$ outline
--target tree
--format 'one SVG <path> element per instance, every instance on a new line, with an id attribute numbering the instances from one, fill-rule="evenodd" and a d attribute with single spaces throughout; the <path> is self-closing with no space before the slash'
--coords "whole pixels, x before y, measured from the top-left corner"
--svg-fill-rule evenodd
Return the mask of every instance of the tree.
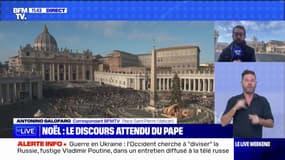
<path id="1" fill-rule="evenodd" d="M 171 94 L 171 102 L 172 104 L 176 103 L 179 104 L 180 107 L 182 101 L 181 98 L 181 92 L 180 83 L 180 79 L 177 74 L 176 72 L 173 78 L 173 82 Z"/>

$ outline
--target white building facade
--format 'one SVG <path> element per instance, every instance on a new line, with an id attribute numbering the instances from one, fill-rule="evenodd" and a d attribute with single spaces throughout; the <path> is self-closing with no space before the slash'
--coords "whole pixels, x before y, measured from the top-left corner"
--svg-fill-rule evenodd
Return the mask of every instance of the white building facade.
<path id="1" fill-rule="evenodd" d="M 0 105 L 7 104 L 9 104 L 17 102 L 20 100 L 29 99 L 41 99 L 42 97 L 42 89 L 43 91 L 42 85 L 42 81 L 40 76 L 38 76 L 31 74 L 24 74 L 26 75 L 20 74 L 22 75 L 17 75 L 12 77 L 8 76 L 4 77 L 0 77 Z"/>
<path id="2" fill-rule="evenodd" d="M 96 71 L 94 74 L 94 80 L 102 84 L 110 85 L 123 88 L 131 88 L 137 90 L 148 90 L 150 85 L 149 73 L 127 73 L 105 72 L 100 72 Z M 183 71 L 177 74 L 180 79 L 180 83 L 181 91 L 188 92 L 201 92 L 214 93 L 214 72 L 206 71 Z M 172 87 L 172 80 L 174 76 L 174 73 L 165 71 L 166 72 L 157 72 L 157 91 L 170 91 Z"/>

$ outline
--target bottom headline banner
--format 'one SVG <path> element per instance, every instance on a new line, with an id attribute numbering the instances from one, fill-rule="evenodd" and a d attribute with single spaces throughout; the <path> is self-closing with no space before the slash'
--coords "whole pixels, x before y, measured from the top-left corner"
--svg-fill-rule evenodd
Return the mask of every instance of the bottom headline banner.
<path id="1" fill-rule="evenodd" d="M 190 160 L 204 159 L 203 160 L 234 160 L 234 139 L 205 138 L 201 139 L 192 139 L 190 138 L 186 139 L 182 138 L 176 139 L 177 138 L 167 139 L 163 138 L 159 139 L 109 139 L 104 139 L 28 139 L 2 139 L 0 145 L 0 150 L 5 151 L 5 155 L 9 155 L 9 159 L 14 159 L 29 160 L 33 159 L 50 160 L 55 160 L 59 159 L 63 160 L 78 159 L 91 160 L 98 159 L 119 160 L 117 159 L 132 160 L 134 159 L 139 160 L 151 159 L 160 160 L 168 159 L 177 160 L 185 159 Z"/>
<path id="2" fill-rule="evenodd" d="M 59 159 L 64 160 L 76 159 L 93 160 L 100 159 L 116 160 L 120 159 L 129 160 L 143 160 L 147 159 L 164 160 L 168 159 L 177 160 L 195 160 L 199 159 L 208 160 L 250 160 L 254 159 L 263 160 L 272 159 L 270 160 L 285 159 L 285 154 L 284 150 L 285 144 L 285 139 L 244 139 L 222 138 L 160 138 L 156 139 L 152 138 L 122 138 L 118 139 L 114 138 L 105 138 L 101 139 L 97 138 L 83 138 L 59 139 L 50 138 L 46 139 L 24 138 L 16 138 L 14 139 L 0 139 L 0 150 L 4 155 L 8 155 L 10 159 L 15 160 L 19 159 L 24 160 L 32 160 L 36 159 L 47 160 L 55 160 Z"/>

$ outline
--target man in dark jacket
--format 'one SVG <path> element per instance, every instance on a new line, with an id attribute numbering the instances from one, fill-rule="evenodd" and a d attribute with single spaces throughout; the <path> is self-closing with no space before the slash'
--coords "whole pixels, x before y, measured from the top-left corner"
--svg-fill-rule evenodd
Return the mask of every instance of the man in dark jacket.
<path id="1" fill-rule="evenodd" d="M 262 133 L 263 127 L 274 128 L 274 120 L 270 105 L 266 98 L 255 93 L 256 86 L 257 84 L 255 72 L 250 70 L 245 70 L 242 74 L 241 85 L 242 85 L 243 93 L 230 98 L 228 101 L 227 106 L 221 118 L 221 125 L 226 127 L 233 119 L 233 136 L 236 138 L 262 138 Z"/>
<path id="2" fill-rule="evenodd" d="M 245 41 L 246 33 L 246 32 L 245 28 L 241 25 L 238 25 L 234 27 L 232 33 L 233 42 L 223 50 L 219 57 L 218 61 L 221 62 L 255 62 L 256 60 L 255 56 L 255 52 L 253 48 L 248 46 Z"/>

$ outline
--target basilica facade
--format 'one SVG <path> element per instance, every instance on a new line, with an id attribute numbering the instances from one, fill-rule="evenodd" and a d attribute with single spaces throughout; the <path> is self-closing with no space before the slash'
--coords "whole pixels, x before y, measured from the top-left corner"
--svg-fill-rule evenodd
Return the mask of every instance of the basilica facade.
<path id="1" fill-rule="evenodd" d="M 9 70 L 12 72 L 34 72 L 39 74 L 42 78 L 42 80 L 49 81 L 92 81 L 94 69 L 93 68 L 93 62 L 94 58 L 89 50 L 83 51 L 83 53 L 77 53 L 67 49 L 58 49 L 57 42 L 53 36 L 49 32 L 47 26 L 44 26 L 43 31 L 36 38 L 33 46 L 28 44 L 24 47 L 20 47 L 19 51 L 17 56 L 11 57 L 9 60 Z"/>

